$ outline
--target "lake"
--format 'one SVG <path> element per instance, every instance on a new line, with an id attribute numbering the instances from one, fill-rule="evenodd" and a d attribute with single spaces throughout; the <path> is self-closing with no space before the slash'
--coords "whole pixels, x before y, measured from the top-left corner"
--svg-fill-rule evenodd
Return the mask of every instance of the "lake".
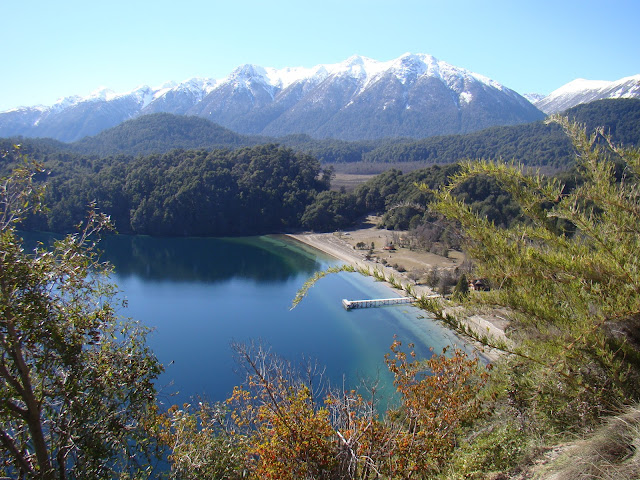
<path id="1" fill-rule="evenodd" d="M 159 381 L 160 399 L 164 406 L 186 402 L 198 395 L 212 401 L 225 400 L 242 380 L 234 361 L 230 343 L 257 341 L 269 346 L 272 351 L 296 363 L 307 357 L 326 367 L 326 376 L 333 384 L 354 387 L 363 379 L 380 378 L 381 384 L 390 391 L 392 378 L 383 361 L 396 334 L 403 343 L 414 342 L 418 355 L 429 357 L 430 347 L 439 352 L 445 345 L 461 343 L 452 333 L 427 317 L 424 311 L 408 305 L 345 311 L 341 299 L 383 298 L 397 295 L 385 285 L 356 273 L 342 273 L 322 278 L 295 309 L 290 309 L 293 298 L 304 282 L 316 272 L 340 262 L 285 236 L 269 236 L 242 238 L 159 238 L 140 236 L 112 236 L 102 239 L 103 259 L 114 264 L 116 273 L 112 278 L 128 302 L 128 308 L 121 313 L 154 328 L 148 340 L 155 353 L 166 369 Z"/>

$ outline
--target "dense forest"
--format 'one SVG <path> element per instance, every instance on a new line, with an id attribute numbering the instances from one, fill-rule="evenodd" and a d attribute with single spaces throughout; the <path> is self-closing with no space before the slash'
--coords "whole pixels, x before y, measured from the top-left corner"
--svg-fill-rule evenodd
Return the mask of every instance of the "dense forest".
<path id="1" fill-rule="evenodd" d="M 133 119 L 97 135 L 68 144 L 49 139 L 10 139 L 14 143 L 29 144 L 41 151 L 57 151 L 76 154 L 104 156 L 124 154 L 129 155 L 146 155 L 154 153 L 166 153 L 174 149 L 196 149 L 239 148 L 269 143 L 276 143 L 313 156 L 323 163 L 338 164 L 369 163 L 416 163 L 425 166 L 437 163 L 446 164 L 466 159 L 488 158 L 509 161 L 513 159 L 528 165 L 564 168 L 573 162 L 573 148 L 559 127 L 538 122 L 514 126 L 495 127 L 469 134 L 440 136 L 423 139 L 399 138 L 350 142 L 332 139 L 316 139 L 303 134 L 272 138 L 241 135 L 201 118 L 158 113 Z M 571 120 L 584 124 L 591 130 L 597 126 L 601 126 L 611 133 L 614 142 L 636 146 L 640 133 L 640 99 L 613 99 L 594 102 L 569 109 L 566 114 Z"/>
<path id="2" fill-rule="evenodd" d="M 349 193 L 329 191 L 331 169 L 323 169 L 318 161 L 308 156 L 274 144 L 233 150 L 175 150 L 171 152 L 134 158 L 124 155 L 102 158 L 57 153 L 46 155 L 45 170 L 35 178 L 47 184 L 45 194 L 48 210 L 28 218 L 24 228 L 64 233 L 71 231 L 85 218 L 91 204 L 110 216 L 119 232 L 165 236 L 226 236 L 276 233 L 297 230 L 332 231 L 350 227 L 369 212 L 382 215 L 381 227 L 406 230 L 436 220 L 424 207 L 432 198 L 420 185 L 436 188 L 446 183 L 451 175 L 459 170 L 457 164 L 433 166 L 405 174 L 395 168 L 373 178 Z M 519 213 L 511 198 L 490 179 L 481 177 L 459 187 L 457 195 L 497 224 L 508 225 Z M 5 157 L 4 170 L 9 171 L 10 159 Z M 39 152 L 31 149 L 36 157 Z"/>
<path id="3" fill-rule="evenodd" d="M 434 197 L 428 190 L 438 188 L 447 183 L 451 177 L 459 171 L 459 164 L 436 165 L 404 174 L 399 169 L 390 169 L 359 186 L 352 192 L 322 192 L 307 209 L 302 219 L 302 227 L 319 231 L 331 231 L 350 227 L 361 217 L 369 212 L 381 215 L 380 227 L 396 230 L 413 230 L 423 225 L 436 223 L 440 219 L 425 207 Z M 478 176 L 458 186 L 455 195 L 485 217 L 498 225 L 507 226 L 520 217 L 520 210 L 511 195 L 502 189 L 496 181 L 488 177 Z M 563 180 L 572 185 L 579 181 L 579 174 L 572 170 L 561 174 Z"/>
<path id="4" fill-rule="evenodd" d="M 88 206 L 93 204 L 110 216 L 118 232 L 157 235 L 227 236 L 279 232 L 297 228 L 305 209 L 319 192 L 329 188 L 329 172 L 323 172 L 318 161 L 309 156 L 273 144 L 235 150 L 175 150 L 168 153 L 135 158 L 120 156 L 101 159 L 58 155 L 51 156 L 45 164 L 46 171 L 38 175 L 38 180 L 47 182 L 45 199 L 49 208 L 47 212 L 29 217 L 25 224 L 26 228 L 68 233 L 86 217 Z"/>
<path id="5" fill-rule="evenodd" d="M 118 232 L 164 236 L 229 236 L 287 232 L 295 230 L 334 231 L 352 227 L 363 217 L 371 213 L 381 215 L 380 227 L 396 230 L 411 230 L 436 225 L 439 232 L 433 239 L 443 241 L 453 249 L 460 245 L 447 235 L 451 226 L 443 226 L 439 217 L 424 207 L 434 198 L 428 190 L 444 186 L 459 169 L 459 164 L 435 165 L 405 174 L 397 169 L 391 169 L 365 182 L 349 193 L 329 190 L 331 170 L 322 168 L 315 159 L 282 147 L 268 145 L 231 151 L 176 150 L 166 154 L 140 157 L 79 158 L 53 154 L 45 164 L 46 170 L 36 178 L 47 183 L 45 196 L 49 210 L 27 219 L 24 228 L 64 233 L 71 231 L 85 218 L 90 205 L 95 205 L 112 218 Z M 497 225 L 508 226 L 521 216 L 513 197 L 489 177 L 478 176 L 458 186 L 455 195 Z M 581 181 L 580 173 L 572 169 L 556 175 L 570 189 Z"/>

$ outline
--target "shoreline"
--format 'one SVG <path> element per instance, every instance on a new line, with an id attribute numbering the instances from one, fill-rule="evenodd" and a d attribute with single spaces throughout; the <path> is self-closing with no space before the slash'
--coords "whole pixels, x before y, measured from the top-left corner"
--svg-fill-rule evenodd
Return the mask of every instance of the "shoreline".
<path id="1" fill-rule="evenodd" d="M 287 234 L 286 236 L 316 249 L 326 254 L 336 258 L 355 267 L 371 271 L 377 270 L 383 273 L 386 279 L 392 277 L 404 287 L 408 285 L 414 290 L 417 297 L 436 294 L 431 288 L 425 285 L 417 285 L 404 274 L 395 270 L 389 266 L 383 265 L 377 262 L 365 259 L 362 251 L 354 250 L 352 246 L 337 237 L 332 233 L 303 233 L 301 234 Z M 406 297 L 406 292 L 395 288 L 389 282 L 385 282 L 394 290 Z"/>
<path id="2" fill-rule="evenodd" d="M 404 287 L 409 284 L 417 297 L 436 294 L 431 288 L 425 285 L 417 285 L 402 273 L 397 271 L 392 268 L 370 260 L 366 260 L 362 251 L 354 250 L 352 246 L 332 233 L 301 233 L 299 234 L 286 234 L 287 237 L 311 247 L 355 267 L 371 271 L 379 270 L 388 278 L 392 277 Z M 505 332 L 508 322 L 502 317 L 495 315 L 484 315 L 475 314 L 459 318 L 460 322 L 480 336 L 485 335 L 508 342 Z M 468 336 L 466 342 L 477 347 L 483 356 L 493 363 L 498 359 L 502 352 L 482 346 Z M 386 282 L 391 289 L 402 296 L 407 296 L 407 292 L 394 287 L 391 283 Z M 442 322 L 446 327 L 455 333 L 463 340 L 464 335 L 453 330 L 446 322 Z"/>

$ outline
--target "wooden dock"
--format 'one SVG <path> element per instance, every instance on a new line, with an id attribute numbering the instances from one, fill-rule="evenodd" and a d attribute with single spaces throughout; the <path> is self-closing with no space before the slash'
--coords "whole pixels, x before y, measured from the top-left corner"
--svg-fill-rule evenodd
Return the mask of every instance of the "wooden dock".
<path id="1" fill-rule="evenodd" d="M 360 308 L 369 308 L 390 305 L 406 304 L 410 304 L 416 302 L 417 298 L 407 297 L 399 297 L 397 298 L 378 299 L 362 300 L 351 300 L 343 299 L 342 301 L 343 307 L 347 310 L 355 309 Z"/>

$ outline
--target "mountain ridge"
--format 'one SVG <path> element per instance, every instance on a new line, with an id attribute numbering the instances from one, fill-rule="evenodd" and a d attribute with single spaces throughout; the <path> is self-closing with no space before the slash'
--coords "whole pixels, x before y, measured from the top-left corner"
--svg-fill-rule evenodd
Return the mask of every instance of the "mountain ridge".
<path id="1" fill-rule="evenodd" d="M 548 114 L 558 113 L 580 104 L 586 104 L 597 100 L 621 98 L 640 98 L 640 74 L 631 76 L 612 81 L 590 80 L 579 78 L 568 83 L 555 90 L 545 97 L 533 102 L 536 107 Z"/>
<path id="2" fill-rule="evenodd" d="M 204 117 L 239 133 L 278 136 L 303 133 L 319 138 L 370 139 L 393 135 L 421 138 L 440 134 L 463 133 L 494 125 L 524 123 L 542 118 L 543 114 L 516 92 L 484 76 L 443 62 L 430 55 L 408 53 L 385 63 L 361 56 L 353 56 L 338 64 L 321 64 L 310 68 L 292 67 L 277 69 L 248 64 L 240 66 L 221 80 L 194 78 L 178 84 L 168 83 L 156 88 L 142 86 L 121 95 L 101 88 L 86 97 L 68 97 L 49 107 L 21 107 L 0 113 L 0 136 L 50 137 L 67 142 L 91 135 L 140 115 L 165 112 Z"/>
<path id="3" fill-rule="evenodd" d="M 10 150 L 12 145 L 21 144 L 23 153 L 38 159 L 55 152 L 104 157 L 123 155 L 134 157 L 141 155 L 161 154 L 177 149 L 195 150 L 230 149 L 275 143 L 312 155 L 323 163 L 342 164 L 354 164 L 347 170 L 358 171 L 381 170 L 374 165 L 401 165 L 417 164 L 452 163 L 464 158 L 492 158 L 515 159 L 527 165 L 562 167 L 572 158 L 572 152 L 569 142 L 559 127 L 538 122 L 509 126 L 501 126 L 461 135 L 437 136 L 423 139 L 393 138 L 351 142 L 332 139 L 315 139 L 305 134 L 280 137 L 249 136 L 239 134 L 199 117 L 162 113 L 137 117 L 90 137 L 68 144 L 50 139 L 34 139 L 16 138 L 0 139 L 0 150 Z M 599 126 L 611 135 L 615 144 L 636 146 L 640 137 L 640 99 L 609 99 L 573 107 L 565 112 L 571 119 L 585 125 L 589 133 Z"/>

